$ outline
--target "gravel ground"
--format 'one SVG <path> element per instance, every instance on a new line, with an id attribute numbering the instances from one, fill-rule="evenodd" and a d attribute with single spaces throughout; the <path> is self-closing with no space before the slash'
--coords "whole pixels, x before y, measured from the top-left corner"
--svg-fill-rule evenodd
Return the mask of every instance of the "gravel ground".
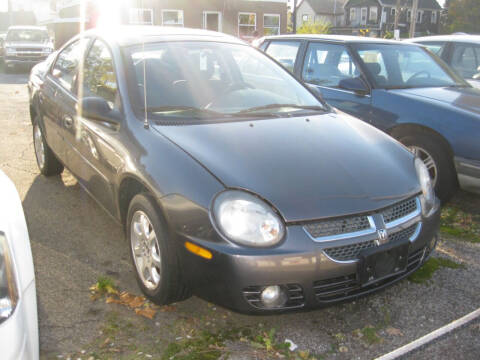
<path id="1" fill-rule="evenodd" d="M 92 201 L 68 172 L 57 178 L 47 179 L 38 175 L 32 145 L 25 74 L 0 75 L 0 167 L 14 181 L 22 198 L 29 228 L 36 270 L 39 306 L 40 337 L 42 357 L 46 359 L 73 356 L 86 359 L 90 357 L 125 358 L 145 358 L 147 349 L 154 358 L 160 358 L 167 346 L 202 330 L 225 331 L 234 328 L 247 327 L 258 331 L 276 329 L 275 342 L 291 339 L 298 347 L 296 354 L 303 357 L 303 351 L 309 351 L 318 358 L 331 359 L 370 359 L 391 351 L 477 309 L 480 305 L 480 245 L 442 235 L 436 255 L 461 263 L 465 267 L 456 269 L 440 268 L 428 283 L 416 284 L 405 280 L 387 290 L 359 300 L 314 311 L 271 316 L 246 316 L 233 313 L 194 297 L 171 308 L 162 308 L 153 320 L 144 319 L 123 306 L 90 300 L 89 287 L 96 282 L 99 276 L 108 276 L 122 289 L 140 295 L 132 271 L 121 228 Z M 407 358 L 464 359 L 478 358 L 480 352 L 479 325 L 477 321 L 408 356 Z M 266 352 L 261 357 L 240 337 L 226 344 L 234 359 L 277 358 L 276 352 Z M 480 196 L 460 194 L 468 206 L 480 207 Z M 103 355 L 106 346 L 111 348 L 111 356 Z"/>

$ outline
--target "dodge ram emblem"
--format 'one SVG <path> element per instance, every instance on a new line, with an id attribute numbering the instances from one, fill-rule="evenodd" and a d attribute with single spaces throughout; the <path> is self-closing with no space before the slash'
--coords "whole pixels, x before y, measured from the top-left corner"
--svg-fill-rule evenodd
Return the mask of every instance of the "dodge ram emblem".
<path id="1" fill-rule="evenodd" d="M 388 242 L 388 233 L 386 229 L 381 229 L 377 231 L 378 238 L 375 240 L 375 244 L 378 246 L 382 245 Z"/>

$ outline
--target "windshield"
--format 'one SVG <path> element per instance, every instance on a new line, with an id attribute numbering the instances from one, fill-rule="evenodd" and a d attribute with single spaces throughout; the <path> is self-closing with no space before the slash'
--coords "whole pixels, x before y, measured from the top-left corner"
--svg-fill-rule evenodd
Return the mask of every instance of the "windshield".
<path id="1" fill-rule="evenodd" d="M 393 89 L 398 88 L 442 87 L 449 86 L 469 86 L 466 82 L 453 73 L 446 65 L 433 55 L 422 48 L 417 46 L 382 44 L 359 44 L 354 47 L 362 61 L 366 69 L 377 88 Z"/>
<path id="2" fill-rule="evenodd" d="M 41 30 L 10 30 L 7 35 L 6 41 L 11 42 L 47 42 L 49 39 L 48 32 Z"/>
<path id="3" fill-rule="evenodd" d="M 155 117 L 182 118 L 216 118 L 240 116 L 252 117 L 289 115 L 325 111 L 326 107 L 290 74 L 262 53 L 245 45 L 207 42 L 168 42 L 135 46 L 127 49 L 134 76 L 134 101 L 141 110 L 145 109 Z"/>

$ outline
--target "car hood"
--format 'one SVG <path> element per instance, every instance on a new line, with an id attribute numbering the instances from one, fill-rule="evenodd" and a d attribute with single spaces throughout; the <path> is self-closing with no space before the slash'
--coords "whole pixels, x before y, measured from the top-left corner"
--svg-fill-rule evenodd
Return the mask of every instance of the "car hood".
<path id="1" fill-rule="evenodd" d="M 439 87 L 435 88 L 424 88 L 408 89 L 388 90 L 391 92 L 401 95 L 413 98 L 422 98 L 427 101 L 432 102 L 438 102 L 450 105 L 462 110 L 475 113 L 480 115 L 480 91 L 479 89 L 467 87 L 463 88 L 456 88 Z"/>
<path id="2" fill-rule="evenodd" d="M 413 156 L 401 145 L 380 131 L 350 116 L 330 113 L 306 118 L 302 117 L 178 126 L 153 125 L 155 129 L 175 143 L 200 163 L 228 188 L 240 188 L 254 192 L 275 206 L 287 222 L 322 218 L 371 211 L 387 206 L 420 190 L 414 167 Z"/>

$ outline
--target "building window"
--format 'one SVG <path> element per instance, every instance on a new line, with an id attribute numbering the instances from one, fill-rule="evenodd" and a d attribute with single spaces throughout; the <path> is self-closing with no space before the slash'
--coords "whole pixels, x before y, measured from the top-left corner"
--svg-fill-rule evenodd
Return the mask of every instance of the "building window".
<path id="1" fill-rule="evenodd" d="M 280 15 L 278 14 L 264 14 L 264 35 L 279 35 L 280 33 Z"/>
<path id="2" fill-rule="evenodd" d="M 423 21 L 423 12 L 424 11 L 420 10 L 417 12 L 417 16 L 416 21 L 418 23 L 422 23 Z"/>
<path id="3" fill-rule="evenodd" d="M 431 23 L 436 24 L 437 22 L 437 13 L 436 11 L 432 11 L 431 16 Z"/>
<path id="4" fill-rule="evenodd" d="M 239 13 L 238 20 L 238 32 L 240 37 L 253 37 L 255 36 L 256 28 L 256 13 Z"/>
<path id="5" fill-rule="evenodd" d="M 390 13 L 392 14 L 390 15 L 394 17 L 396 13 L 396 8 L 391 8 L 391 12 Z"/>
<path id="6" fill-rule="evenodd" d="M 366 25 L 367 19 L 367 14 L 368 10 L 365 6 L 365 8 L 361 8 L 361 23 L 362 25 Z"/>
<path id="7" fill-rule="evenodd" d="M 350 22 L 354 22 L 356 17 L 356 8 L 350 8 L 350 18 L 349 16 Z"/>
<path id="8" fill-rule="evenodd" d="M 309 22 L 309 15 L 307 14 L 303 14 L 302 17 L 302 22 L 305 23 Z"/>
<path id="9" fill-rule="evenodd" d="M 134 8 L 130 8 L 132 9 L 129 9 L 129 23 L 133 25 L 153 25 L 153 9 Z"/>
<path id="10" fill-rule="evenodd" d="M 375 23 L 377 22 L 378 14 L 378 8 L 376 7 L 370 7 L 369 18 L 369 22 Z"/>
<path id="11" fill-rule="evenodd" d="M 184 25 L 184 15 L 183 10 L 162 10 L 162 25 L 173 26 L 179 26 L 183 27 Z"/>
<path id="12" fill-rule="evenodd" d="M 407 22 L 410 22 L 411 18 L 411 10 L 407 10 L 406 18 Z"/>

